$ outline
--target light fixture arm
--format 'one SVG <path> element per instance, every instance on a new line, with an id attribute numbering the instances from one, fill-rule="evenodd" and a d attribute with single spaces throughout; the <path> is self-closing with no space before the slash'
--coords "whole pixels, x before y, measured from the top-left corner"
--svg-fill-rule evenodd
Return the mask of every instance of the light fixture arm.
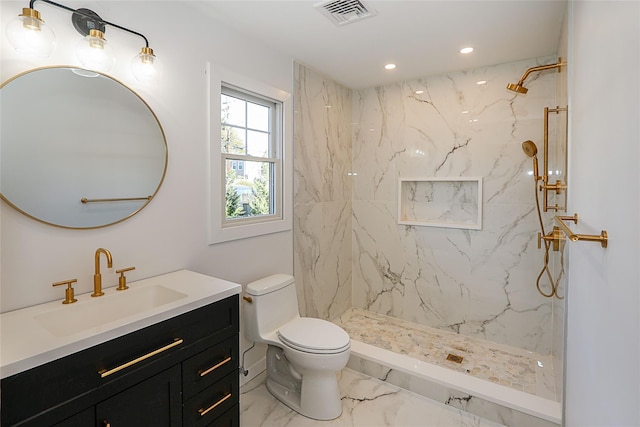
<path id="1" fill-rule="evenodd" d="M 44 2 L 51 5 L 71 12 L 82 16 L 92 21 L 97 22 L 100 24 L 107 25 L 114 27 L 129 33 L 136 35 L 140 37 L 144 40 L 146 48 L 149 48 L 149 44 L 148 40 L 144 35 L 140 33 L 119 25 L 105 20 L 96 15 L 98 14 L 92 15 L 87 13 L 82 9 L 74 9 L 64 5 L 55 2 L 50 0 L 30 0 L 30 8 L 34 10 L 34 5 L 36 1 Z"/>

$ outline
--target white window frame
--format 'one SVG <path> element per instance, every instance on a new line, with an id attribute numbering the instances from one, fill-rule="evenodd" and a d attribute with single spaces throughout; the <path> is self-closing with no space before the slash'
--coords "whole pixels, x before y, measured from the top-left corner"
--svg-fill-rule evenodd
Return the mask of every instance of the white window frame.
<path id="1" fill-rule="evenodd" d="M 226 195 L 226 163 L 230 160 L 232 169 L 234 162 L 238 167 L 240 162 L 272 163 L 275 168 L 270 168 L 270 180 L 269 184 L 270 200 L 270 210 L 274 213 L 266 215 L 241 217 L 230 219 L 226 217 L 226 210 L 223 204 L 222 227 L 234 227 L 250 223 L 272 221 L 282 219 L 282 197 L 280 193 L 282 186 L 282 164 L 280 157 L 282 150 L 282 102 L 241 89 L 223 82 L 221 90 L 225 95 L 270 108 L 269 127 L 269 152 L 266 157 L 257 157 L 246 154 L 221 153 L 221 167 L 223 191 Z M 247 123 L 244 130 L 250 130 Z"/>
<path id="2" fill-rule="evenodd" d="M 293 132 L 292 128 L 293 116 L 292 98 L 290 93 L 225 69 L 217 68 L 207 64 L 208 86 L 208 106 L 209 134 L 208 142 L 209 156 L 208 190 L 209 244 L 213 244 L 291 230 L 292 226 L 292 150 Z M 221 124 L 221 89 L 223 85 L 276 101 L 281 104 L 280 119 L 276 130 L 280 143 L 274 154 L 280 163 L 276 186 L 273 190 L 276 196 L 276 215 L 259 216 L 230 220 L 226 220 L 225 178 L 225 159 L 237 159 L 234 155 L 222 153 L 220 144 Z M 256 158 L 257 161 L 266 161 L 266 158 Z"/>

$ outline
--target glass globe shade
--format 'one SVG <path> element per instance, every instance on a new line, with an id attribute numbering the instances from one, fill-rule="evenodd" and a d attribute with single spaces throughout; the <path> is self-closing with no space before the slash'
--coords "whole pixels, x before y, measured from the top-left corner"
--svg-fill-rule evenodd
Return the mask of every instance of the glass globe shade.
<path id="1" fill-rule="evenodd" d="M 38 58 L 46 58 L 52 53 L 56 46 L 56 40 L 53 32 L 44 22 L 40 17 L 40 13 L 36 10 L 28 8 L 23 8 L 23 13 L 13 18 L 7 23 L 6 32 L 7 39 L 18 53 Z"/>
<path id="2" fill-rule="evenodd" d="M 98 30 L 92 29 L 86 37 L 78 41 L 76 48 L 76 54 L 81 64 L 85 69 L 103 72 L 107 72 L 111 70 L 115 64 L 116 60 L 113 49 L 104 38 L 102 32 Z"/>
<path id="3" fill-rule="evenodd" d="M 161 63 L 154 54 L 152 49 L 148 47 L 143 47 L 140 53 L 133 57 L 131 62 L 132 72 L 136 79 L 141 82 L 149 82 L 160 78 L 162 70 Z"/>

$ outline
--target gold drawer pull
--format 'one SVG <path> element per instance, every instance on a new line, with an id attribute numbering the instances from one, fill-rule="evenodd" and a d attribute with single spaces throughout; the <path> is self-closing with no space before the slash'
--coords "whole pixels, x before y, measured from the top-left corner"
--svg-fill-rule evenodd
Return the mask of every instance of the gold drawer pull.
<path id="1" fill-rule="evenodd" d="M 220 367 L 224 365 L 232 360 L 231 356 L 227 357 L 227 358 L 213 366 L 208 369 L 204 371 L 199 371 L 200 378 L 201 377 L 203 377 Z"/>
<path id="2" fill-rule="evenodd" d="M 232 397 L 231 393 L 228 393 L 221 399 L 220 400 L 209 407 L 205 409 L 199 409 L 198 411 L 200 414 L 200 416 L 203 416 L 227 400 Z"/>
<path id="3" fill-rule="evenodd" d="M 106 370 L 104 369 L 97 372 L 103 378 L 145 360 L 160 353 L 170 349 L 183 343 L 183 339 L 178 338 L 172 343 L 130 361 L 110 370 Z"/>

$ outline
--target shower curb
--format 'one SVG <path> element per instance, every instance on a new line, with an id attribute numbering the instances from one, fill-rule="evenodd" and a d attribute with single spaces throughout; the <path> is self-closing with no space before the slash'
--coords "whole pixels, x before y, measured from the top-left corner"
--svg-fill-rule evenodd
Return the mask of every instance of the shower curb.
<path id="1" fill-rule="evenodd" d="M 457 408 L 489 420 L 509 426 L 526 427 L 557 427 L 562 425 L 562 408 L 561 403 L 457 372 L 383 349 L 352 339 L 351 344 L 351 356 L 347 367 L 434 400 Z"/>

